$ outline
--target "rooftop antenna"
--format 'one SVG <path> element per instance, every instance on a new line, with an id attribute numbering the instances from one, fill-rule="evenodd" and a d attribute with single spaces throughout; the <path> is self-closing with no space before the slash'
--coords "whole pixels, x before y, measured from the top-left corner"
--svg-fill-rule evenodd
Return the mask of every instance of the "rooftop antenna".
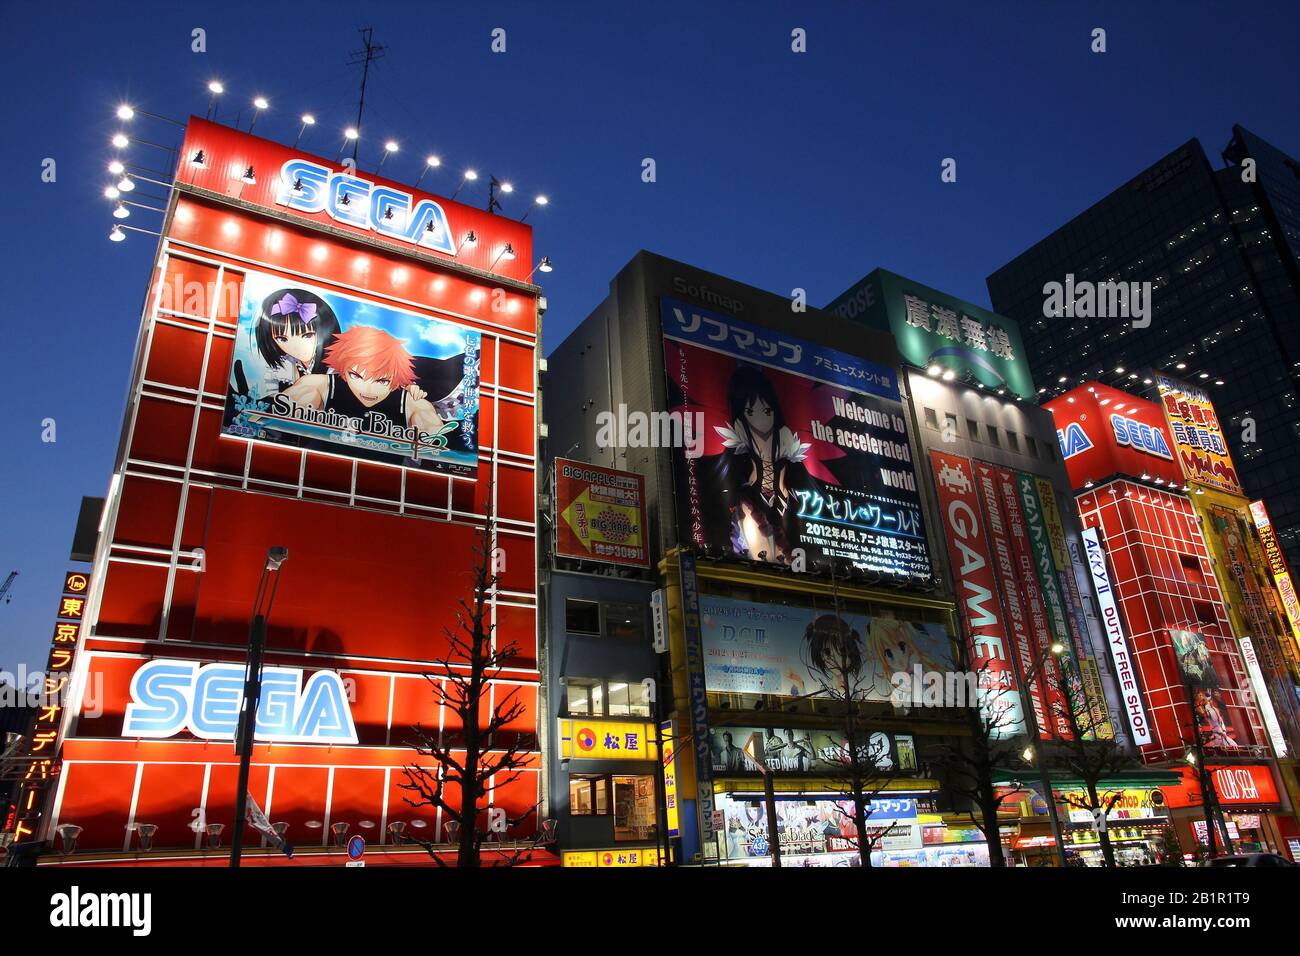
<path id="1" fill-rule="evenodd" d="M 359 30 L 363 38 L 364 50 L 352 53 L 348 65 L 363 64 L 363 72 L 360 90 L 360 98 L 355 128 L 359 133 L 362 128 L 362 118 L 369 67 L 371 62 L 384 56 L 387 51 L 386 46 L 372 43 L 373 27 L 366 27 Z M 352 159 L 355 165 L 360 140 L 360 136 L 353 139 Z"/>

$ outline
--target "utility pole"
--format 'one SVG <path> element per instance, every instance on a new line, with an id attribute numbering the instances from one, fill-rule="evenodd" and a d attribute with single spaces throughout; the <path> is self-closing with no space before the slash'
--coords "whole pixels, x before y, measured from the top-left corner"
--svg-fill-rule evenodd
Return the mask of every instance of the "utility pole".
<path id="1" fill-rule="evenodd" d="M 359 30 L 363 37 L 364 49 L 353 53 L 348 65 L 362 64 L 363 68 L 358 111 L 355 127 L 359 134 L 362 129 L 362 120 L 369 67 L 371 62 L 384 56 L 387 51 L 386 46 L 372 43 L 373 27 L 367 27 Z M 359 135 L 353 142 L 353 150 L 352 157 L 355 165 L 360 139 Z"/>

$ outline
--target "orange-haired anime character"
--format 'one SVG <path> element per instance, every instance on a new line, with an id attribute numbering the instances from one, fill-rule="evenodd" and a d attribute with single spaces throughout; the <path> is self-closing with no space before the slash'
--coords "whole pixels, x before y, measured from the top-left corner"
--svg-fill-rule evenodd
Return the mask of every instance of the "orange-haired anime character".
<path id="1" fill-rule="evenodd" d="M 364 420 L 368 413 L 384 414 L 392 423 L 414 426 L 424 433 L 437 434 L 443 428 L 443 421 L 416 381 L 413 369 L 414 361 L 402 342 L 383 330 L 367 326 L 356 326 L 338 334 L 322 359 L 331 373 L 304 375 L 283 394 L 296 404 L 333 411 L 341 415 Z"/>

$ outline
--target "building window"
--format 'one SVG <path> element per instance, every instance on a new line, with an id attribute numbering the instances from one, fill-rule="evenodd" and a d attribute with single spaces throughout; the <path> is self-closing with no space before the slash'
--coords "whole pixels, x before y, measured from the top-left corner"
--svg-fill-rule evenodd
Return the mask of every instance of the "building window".
<path id="1" fill-rule="evenodd" d="M 645 691 L 641 682 L 623 681 L 606 681 L 588 678 L 568 677 L 565 683 L 565 704 L 567 716 L 616 717 L 634 716 L 647 718 L 651 716 L 651 705 L 646 699 Z"/>
<path id="2" fill-rule="evenodd" d="M 979 430 L 978 423 L 974 420 L 968 419 L 966 420 L 968 436 L 972 441 L 979 441 Z"/>
<path id="3" fill-rule="evenodd" d="M 602 681 L 582 678 L 568 678 L 566 682 L 566 702 L 567 714 L 575 716 L 604 716 L 604 695 Z"/>
<path id="4" fill-rule="evenodd" d="M 1007 431 L 1006 435 L 1008 447 L 1014 452 L 1019 453 L 1020 449 L 1017 435 L 1015 432 Z"/>
<path id="5" fill-rule="evenodd" d="M 614 837 L 615 841 L 630 840 L 647 840 L 655 838 L 657 816 L 654 777 L 650 775 L 618 775 L 612 777 L 614 792 Z"/>
<path id="6" fill-rule="evenodd" d="M 923 407 L 924 417 L 924 421 L 927 426 L 936 430 L 938 429 L 938 423 L 936 411 L 932 408 L 928 407 Z"/>
<path id="7" fill-rule="evenodd" d="M 649 703 L 644 700 L 645 692 L 641 684 L 611 681 L 608 685 L 607 712 L 609 716 L 635 716 L 650 717 Z"/>
<path id="8" fill-rule="evenodd" d="M 956 439 L 958 421 L 957 417 L 951 413 L 944 412 L 945 425 L 944 432 L 945 436 L 951 436 Z"/>
<path id="9" fill-rule="evenodd" d="M 998 430 L 995 426 L 989 425 L 986 428 L 989 442 L 995 446 L 1000 446 Z"/>
<path id="10" fill-rule="evenodd" d="M 1032 436 L 1027 435 L 1025 436 L 1026 448 L 1029 455 L 1036 458 L 1038 458 L 1037 443 Z"/>
<path id="11" fill-rule="evenodd" d="M 570 633 L 600 635 L 600 605 L 596 602 L 570 598 L 566 598 L 565 607 L 565 620 L 566 631 Z"/>
<path id="12" fill-rule="evenodd" d="M 646 637 L 645 607 L 635 604 L 610 602 L 603 604 L 602 609 L 604 617 L 604 633 L 605 637 L 645 641 Z"/>
<path id="13" fill-rule="evenodd" d="M 609 786 L 611 778 L 607 775 L 588 775 L 572 774 L 569 781 L 570 793 L 570 814 L 585 816 L 606 816 L 610 814 Z"/>
<path id="14" fill-rule="evenodd" d="M 655 791 L 655 778 L 651 775 L 594 775 L 572 774 L 569 779 L 570 795 L 570 814 L 578 816 L 613 816 L 614 839 L 620 841 L 638 841 L 654 839 L 657 831 L 657 807 Z"/>

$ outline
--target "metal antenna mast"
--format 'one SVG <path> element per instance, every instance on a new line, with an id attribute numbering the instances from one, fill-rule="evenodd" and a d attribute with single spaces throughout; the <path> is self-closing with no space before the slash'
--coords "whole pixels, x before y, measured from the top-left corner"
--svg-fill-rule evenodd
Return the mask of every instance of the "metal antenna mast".
<path id="1" fill-rule="evenodd" d="M 383 57 L 387 51 L 386 47 L 372 42 L 373 27 L 367 27 L 359 30 L 363 37 L 364 49 L 353 53 L 349 61 L 349 65 L 363 64 L 363 72 L 360 90 L 360 98 L 355 129 L 360 134 L 362 127 L 362 118 L 369 67 L 372 61 Z M 356 162 L 360 139 L 359 135 L 353 142 L 352 159 Z"/>

